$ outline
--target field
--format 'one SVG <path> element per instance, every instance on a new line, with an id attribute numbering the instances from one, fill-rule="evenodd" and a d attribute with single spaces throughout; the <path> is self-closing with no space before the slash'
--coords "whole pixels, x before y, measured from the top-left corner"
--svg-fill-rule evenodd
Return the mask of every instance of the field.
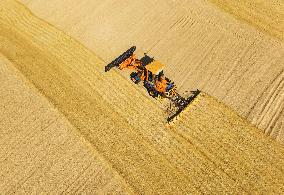
<path id="1" fill-rule="evenodd" d="M 5 113 L 0 119 L 1 143 L 1 154 L 0 193 L 42 192 L 49 193 L 136 193 L 154 194 L 161 193 L 174 194 L 197 193 L 277 193 L 284 192 L 284 150 L 283 146 L 261 132 L 256 125 L 281 142 L 283 138 L 283 44 L 278 35 L 261 33 L 266 30 L 259 31 L 245 23 L 240 22 L 230 15 L 215 8 L 213 4 L 198 1 L 173 3 L 165 1 L 156 7 L 153 1 L 115 3 L 111 1 L 82 1 L 74 6 L 75 1 L 50 1 L 48 5 L 41 1 L 25 1 L 26 5 L 35 13 L 44 19 L 39 19 L 23 5 L 15 1 L 0 1 L 1 10 L 0 14 L 1 90 L 1 113 Z M 118 71 L 104 72 L 104 66 L 119 53 L 132 44 L 139 46 L 140 55 L 145 51 L 169 65 L 165 71 L 180 87 L 181 92 L 198 88 L 204 91 L 189 106 L 175 122 L 169 125 L 166 121 L 167 114 L 160 106 L 159 102 L 149 97 L 143 89 L 133 84 Z M 163 13 L 165 17 L 155 18 Z"/>
<path id="2" fill-rule="evenodd" d="M 105 1 L 93 1 L 85 0 L 79 2 L 75 0 L 64 1 L 22 0 L 32 11 L 78 40 L 90 49 L 106 62 L 110 62 L 114 58 L 133 45 L 137 46 L 141 56 L 145 51 L 166 65 L 165 73 L 178 84 L 180 91 L 184 92 L 198 88 L 206 92 L 230 106 L 240 114 L 272 137 L 282 142 L 284 138 L 283 114 L 284 104 L 283 85 L 284 71 L 284 48 L 283 43 L 284 37 L 283 30 L 284 6 L 283 2 L 258 0 L 253 2 L 248 0 L 234 1 L 229 0 L 195 1 L 133 1 L 127 0 L 120 2 L 111 0 Z M 230 15 L 226 11 L 235 15 Z"/>
<path id="3" fill-rule="evenodd" d="M 69 123 L 67 119 L 54 108 L 13 66 L 2 54 L 0 57 L 1 104 L 0 139 L 0 190 L 1 194 L 6 194 L 19 193 L 23 194 L 36 193 L 66 193 L 70 192 L 83 193 L 98 193 L 103 192 L 108 193 L 127 193 L 128 188 L 123 179 L 121 179 L 117 173 L 92 147 L 84 138 L 81 138 L 76 129 Z"/>

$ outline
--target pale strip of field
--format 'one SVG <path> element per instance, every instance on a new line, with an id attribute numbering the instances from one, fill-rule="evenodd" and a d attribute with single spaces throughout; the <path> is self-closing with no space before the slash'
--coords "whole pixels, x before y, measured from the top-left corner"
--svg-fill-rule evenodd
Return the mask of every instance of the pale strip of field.
<path id="1" fill-rule="evenodd" d="M 145 92 L 115 71 L 104 73 L 105 63 L 80 44 L 65 34 L 35 17 L 22 6 L 14 1 L 7 1 L 1 4 L 2 8 L 0 15 L 0 50 L 37 88 L 60 111 L 64 114 L 71 124 L 75 127 L 100 155 L 104 157 L 136 193 L 166 193 L 170 194 L 199 193 L 241 193 L 258 191 L 283 192 L 283 179 L 284 151 L 282 147 L 265 136 L 231 111 L 205 94 L 199 97 L 184 115 L 184 119 L 169 127 L 165 127 L 165 113 L 160 109 L 155 101 L 149 98 Z M 239 141 L 231 151 L 226 150 L 223 144 L 234 139 Z M 272 171 L 265 172 L 258 166 L 269 167 Z M 193 120 L 189 119 L 192 114 L 202 116 Z M 193 106 L 205 110 L 200 112 L 194 110 Z M 224 162 L 229 160 L 228 167 L 224 167 Z M 250 167 L 242 163 L 250 161 Z M 195 138 L 193 133 L 198 133 L 199 137 Z M 220 119 L 219 115 L 224 115 L 224 120 Z M 241 149 L 237 156 L 236 149 Z M 250 185 L 243 181 L 251 181 Z M 211 156 L 206 153 L 213 151 Z M 215 127 L 211 129 L 206 126 Z M 248 139 L 249 144 L 244 141 Z M 219 152 L 216 156 L 212 154 Z M 220 130 L 220 134 L 215 132 Z"/>
<path id="2" fill-rule="evenodd" d="M 108 193 L 127 194 L 132 191 L 125 183 L 123 179 L 119 177 L 115 169 L 112 169 L 90 145 L 88 142 L 84 141 L 72 125 L 23 77 L 7 59 L 0 55 L 0 144 L 0 194 L 38 194 L 42 193 L 46 194 L 73 193 Z"/>
<path id="3" fill-rule="evenodd" d="M 84 0 L 80 1 L 74 0 L 63 1 L 53 0 L 21 0 L 35 13 L 58 27 L 74 37 L 101 57 L 105 62 L 109 62 L 132 45 L 136 45 L 139 49 L 138 53 L 147 52 L 166 65 L 165 74 L 176 82 L 181 92 L 198 88 L 224 102 L 274 138 L 282 142 L 284 141 L 284 53 L 284 46 L 281 40 L 283 36 L 283 1 L 265 1 L 261 0 L 253 1 L 228 1 L 224 4 L 217 3 L 222 7 L 229 6 L 234 12 L 237 8 L 243 19 L 252 21 L 249 23 L 238 20 L 233 16 L 220 9 L 208 1 L 195 0 L 191 1 L 149 0 L 138 1 L 128 0 L 121 1 L 111 0 Z M 256 30 L 255 25 L 265 29 L 266 33 Z M 269 35 L 275 35 L 280 39 Z"/>
<path id="4" fill-rule="evenodd" d="M 222 9 L 233 15 L 237 18 L 244 21 L 257 28 L 283 41 L 284 41 L 284 0 L 253 0 L 255 1 L 247 0 L 240 0 L 236 1 L 232 0 L 208 0 L 213 3 Z"/>

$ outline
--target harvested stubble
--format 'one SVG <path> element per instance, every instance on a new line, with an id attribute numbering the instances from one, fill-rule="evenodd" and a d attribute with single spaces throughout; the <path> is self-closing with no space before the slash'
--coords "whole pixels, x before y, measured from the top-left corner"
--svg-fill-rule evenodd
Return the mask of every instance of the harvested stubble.
<path id="1" fill-rule="evenodd" d="M 165 122 L 166 117 L 163 111 L 157 106 L 155 102 L 128 80 L 122 77 L 115 71 L 111 71 L 107 74 L 104 73 L 104 63 L 90 51 L 70 37 L 43 21 L 33 16 L 26 8 L 14 1 L 1 1 L 0 26 L 0 50 L 13 64 L 68 120 L 83 138 L 111 165 L 113 172 L 118 172 L 126 182 L 130 192 L 151 194 L 164 193 L 172 194 L 185 193 L 215 193 L 284 192 L 284 177 L 283 166 L 284 149 L 236 114 L 227 107 L 205 94 L 200 96 L 191 104 L 177 123 L 172 126 L 166 127 Z M 16 172 L 7 172 L 7 176 Z M 71 158 L 79 158 L 76 154 Z"/>
<path id="2" fill-rule="evenodd" d="M 69 122 L 65 117 L 56 110 L 26 79 L 4 56 L 0 55 L 0 144 L 0 194 L 32 194 L 49 193 L 53 194 L 66 193 L 84 193 L 91 194 L 106 193 L 128 194 L 130 188 L 126 184 L 124 180 L 118 174 L 94 149 L 78 132 Z"/>

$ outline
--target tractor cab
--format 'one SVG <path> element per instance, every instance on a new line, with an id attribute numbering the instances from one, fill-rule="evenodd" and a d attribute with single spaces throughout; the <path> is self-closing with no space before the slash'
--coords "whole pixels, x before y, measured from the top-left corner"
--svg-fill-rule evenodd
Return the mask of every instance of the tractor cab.
<path id="1" fill-rule="evenodd" d="M 145 54 L 145 56 L 140 59 L 140 67 L 139 65 L 136 69 L 138 70 L 133 71 L 130 75 L 131 80 L 136 84 L 137 84 L 141 81 L 146 81 L 151 83 L 154 84 L 154 81 L 157 76 L 158 75 L 163 71 L 164 65 Z"/>
<path id="2" fill-rule="evenodd" d="M 145 66 L 145 68 L 155 76 L 156 75 L 158 75 L 162 72 L 164 67 L 166 66 L 161 63 L 155 60 L 153 60 L 153 61 Z"/>

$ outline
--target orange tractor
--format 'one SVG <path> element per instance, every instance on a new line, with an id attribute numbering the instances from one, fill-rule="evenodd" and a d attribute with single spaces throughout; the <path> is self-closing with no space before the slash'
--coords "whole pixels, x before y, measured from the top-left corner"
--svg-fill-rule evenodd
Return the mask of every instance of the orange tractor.
<path id="1" fill-rule="evenodd" d="M 120 70 L 124 69 L 128 69 L 132 70 L 130 75 L 130 79 L 136 84 L 143 83 L 143 85 L 146 89 L 148 91 L 149 95 L 155 98 L 167 98 L 172 101 L 177 108 L 179 112 L 185 108 L 189 104 L 192 99 L 198 95 L 199 91 L 197 90 L 198 94 L 194 94 L 194 97 L 184 98 L 177 93 L 177 88 L 175 84 L 169 79 L 164 75 L 163 71 L 164 65 L 145 54 L 145 56 L 140 59 L 137 59 L 134 53 L 137 47 L 133 46 L 113 61 L 106 66 L 105 67 L 105 72 L 109 71 L 111 68 L 116 67 L 120 69 Z"/>

